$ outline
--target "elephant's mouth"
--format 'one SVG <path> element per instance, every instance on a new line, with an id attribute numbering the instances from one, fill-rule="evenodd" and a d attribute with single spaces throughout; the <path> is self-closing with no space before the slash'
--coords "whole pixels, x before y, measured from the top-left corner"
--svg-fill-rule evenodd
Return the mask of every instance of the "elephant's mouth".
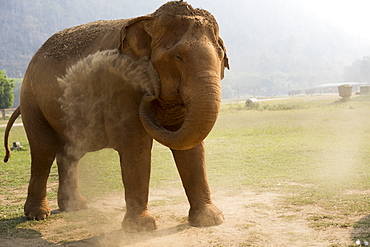
<path id="1" fill-rule="evenodd" d="M 219 83 L 220 79 L 218 76 L 204 78 L 196 84 L 199 85 L 189 90 L 189 95 L 185 100 L 181 98 L 172 100 L 164 101 L 154 96 L 144 95 L 141 101 L 139 112 L 141 121 L 148 134 L 159 142 L 168 147 L 177 150 L 186 150 L 194 147 L 201 143 L 211 130 L 216 121 L 220 106 L 220 100 L 221 91 Z"/>
<path id="2" fill-rule="evenodd" d="M 172 131 L 178 131 L 182 126 L 184 122 L 186 113 L 186 108 L 185 104 L 182 100 L 170 101 L 162 101 L 161 99 L 157 99 L 152 101 L 151 106 L 155 117 L 160 125 L 166 129 Z"/>

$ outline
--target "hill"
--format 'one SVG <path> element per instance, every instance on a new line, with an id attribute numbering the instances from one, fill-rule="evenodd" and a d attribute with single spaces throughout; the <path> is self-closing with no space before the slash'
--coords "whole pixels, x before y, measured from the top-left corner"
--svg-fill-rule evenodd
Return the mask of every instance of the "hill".
<path id="1" fill-rule="evenodd" d="M 305 9 L 303 5 L 296 1 L 290 0 L 267 0 L 263 1 L 251 0 L 240 1 L 236 0 L 222 1 L 201 0 L 188 1 L 195 7 L 200 7 L 210 11 L 215 16 L 219 23 L 222 37 L 226 44 L 232 70 L 227 73 L 223 83 L 224 97 L 235 97 L 248 94 L 265 95 L 283 94 L 290 90 L 308 88 L 318 84 L 343 81 L 343 68 L 355 60 L 369 55 L 368 46 L 361 40 L 349 35 L 343 31 L 320 21 L 316 16 Z M 101 19 L 116 19 L 133 17 L 150 13 L 166 1 L 155 0 L 151 1 L 106 0 L 81 0 L 77 1 L 67 0 L 57 0 L 53 1 L 43 0 L 24 1 L 20 0 L 0 0 L 0 22 L 2 37 L 0 41 L 0 70 L 5 70 L 8 77 L 19 78 L 23 77 L 28 64 L 33 55 L 46 39 L 56 32 L 65 28 Z"/>

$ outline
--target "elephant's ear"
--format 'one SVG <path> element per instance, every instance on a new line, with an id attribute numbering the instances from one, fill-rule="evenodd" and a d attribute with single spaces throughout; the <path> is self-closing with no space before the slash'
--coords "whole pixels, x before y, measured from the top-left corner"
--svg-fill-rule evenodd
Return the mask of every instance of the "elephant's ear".
<path id="1" fill-rule="evenodd" d="M 224 76 L 224 68 L 226 68 L 230 70 L 229 61 L 226 51 L 226 48 L 222 39 L 220 38 L 222 37 L 219 37 L 218 42 L 220 46 L 223 50 L 224 54 L 223 63 L 223 68 L 221 70 L 221 77 L 223 80 Z"/>
<path id="2" fill-rule="evenodd" d="M 150 35 L 146 32 L 145 27 L 148 21 L 152 20 L 152 16 L 148 15 L 147 16 L 143 16 L 131 19 L 128 20 L 126 24 L 122 27 L 120 34 L 120 45 L 118 49 L 122 53 L 126 54 L 134 59 L 138 59 L 146 56 L 150 56 L 151 52 L 151 39 Z"/>

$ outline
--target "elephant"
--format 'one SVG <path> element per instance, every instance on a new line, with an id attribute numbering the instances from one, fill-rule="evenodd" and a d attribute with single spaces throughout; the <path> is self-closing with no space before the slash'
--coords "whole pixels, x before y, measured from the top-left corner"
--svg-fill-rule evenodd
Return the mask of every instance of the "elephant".
<path id="1" fill-rule="evenodd" d="M 10 154 L 8 143 L 9 132 L 16 118 L 21 115 L 30 147 L 31 161 L 31 172 L 27 197 L 24 208 L 25 215 L 30 219 L 43 220 L 51 214 L 46 197 L 47 181 L 54 159 L 57 163 L 59 183 L 57 200 L 59 208 L 65 212 L 88 208 L 88 200 L 80 194 L 78 178 L 78 162 L 86 153 L 112 147 L 119 154 L 126 205 L 126 210 L 121 227 L 128 232 L 155 230 L 157 226 L 156 218 L 148 212 L 148 200 L 152 145 L 154 139 L 171 150 L 190 205 L 188 219 L 190 226 L 209 226 L 221 224 L 224 219 L 222 211 L 215 206 L 212 200 L 206 172 L 204 140 L 212 129 L 218 116 L 221 99 L 220 83 L 229 64 L 224 43 L 219 34 L 219 28 L 215 19 L 208 11 L 194 8 L 186 2 L 173 1 L 164 4 L 151 14 L 130 19 L 98 21 L 66 29 L 51 36 L 34 55 L 27 69 L 22 86 L 20 105 L 10 118 L 5 132 L 4 141 L 6 152 L 4 162 L 8 161 Z"/>

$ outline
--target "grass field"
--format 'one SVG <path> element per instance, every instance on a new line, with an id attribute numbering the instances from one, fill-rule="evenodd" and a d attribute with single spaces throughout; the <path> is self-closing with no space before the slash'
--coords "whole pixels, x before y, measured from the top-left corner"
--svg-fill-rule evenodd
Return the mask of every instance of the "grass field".
<path id="1" fill-rule="evenodd" d="M 207 166 L 209 181 L 217 202 L 222 203 L 228 228 L 220 226 L 206 229 L 189 227 L 185 225 L 187 204 L 175 166 L 169 150 L 155 142 L 153 149 L 150 206 L 159 220 L 172 219 L 175 226 L 164 226 L 170 229 L 177 226 L 174 234 L 153 233 L 147 242 L 135 242 L 133 246 L 146 243 L 150 246 L 158 246 L 150 242 L 172 234 L 172 239 L 185 232 L 188 237 L 203 236 L 206 242 L 197 246 L 286 246 L 293 241 L 301 240 L 304 246 L 356 246 L 355 241 L 370 241 L 370 96 L 355 96 L 348 102 L 339 101 L 339 96 L 326 95 L 294 98 L 261 102 L 249 108 L 244 107 L 244 102 L 223 104 L 216 126 L 206 140 Z M 85 240 L 109 234 L 100 228 L 113 219 L 115 225 L 111 231 L 118 229 L 123 212 L 117 213 L 112 205 L 103 205 L 111 210 L 100 211 L 94 206 L 88 210 L 72 213 L 61 213 L 57 211 L 44 221 L 28 221 L 22 216 L 30 170 L 29 165 L 30 156 L 26 137 L 22 127 L 13 127 L 10 141 L 20 141 L 26 151 L 14 151 L 9 163 L 0 166 L 0 237 L 11 243 L 19 244 L 21 240 L 27 242 L 37 239 L 39 245 L 53 246 L 59 244 L 83 246 Z M 111 149 L 85 155 L 80 165 L 81 191 L 93 204 L 111 195 L 116 198 L 123 193 L 117 154 Z M 57 170 L 54 164 L 49 180 L 48 198 L 52 209 L 56 210 Z M 245 212 L 262 216 L 261 221 L 249 218 L 228 223 L 227 215 L 232 215 L 226 203 L 241 206 L 235 211 L 243 217 Z M 264 230 L 263 219 L 268 220 L 269 215 L 279 224 L 272 234 L 272 229 Z M 285 228 L 299 223 L 302 228 L 301 233 L 292 231 L 283 237 Z M 172 206 L 186 208 L 181 217 L 171 215 Z M 300 238 L 299 233 L 313 238 L 305 242 Z M 163 239 L 162 246 L 172 246 Z M 242 200 L 248 193 L 250 202 Z M 215 232 L 223 236 L 214 238 Z"/>

